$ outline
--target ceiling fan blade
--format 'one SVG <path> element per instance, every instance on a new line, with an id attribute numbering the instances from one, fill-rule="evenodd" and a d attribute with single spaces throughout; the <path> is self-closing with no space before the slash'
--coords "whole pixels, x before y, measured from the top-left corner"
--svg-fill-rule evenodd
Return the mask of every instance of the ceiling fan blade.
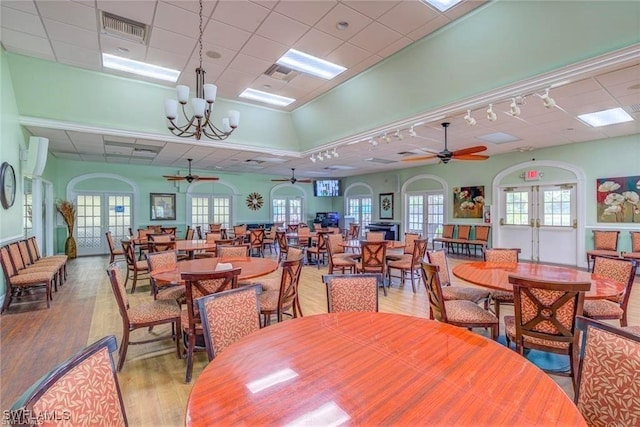
<path id="1" fill-rule="evenodd" d="M 401 160 L 405 162 L 420 161 L 432 159 L 438 158 L 438 156 L 436 155 L 433 155 L 429 156 L 422 156 L 407 158 Z"/>
<path id="2" fill-rule="evenodd" d="M 453 156 L 458 156 L 477 153 L 480 152 L 487 150 L 487 146 L 473 146 L 475 147 L 471 147 L 454 151 L 453 152 Z"/>
<path id="3" fill-rule="evenodd" d="M 270 181 L 279 182 L 290 182 L 290 178 L 286 178 L 288 179 L 273 179 Z"/>
<path id="4" fill-rule="evenodd" d="M 173 181 L 182 180 L 186 178 L 185 176 L 177 176 L 163 175 L 163 177 L 171 181 Z"/>
<path id="5" fill-rule="evenodd" d="M 312 183 L 313 181 L 309 179 L 297 179 L 296 182 L 299 183 Z"/>
<path id="6" fill-rule="evenodd" d="M 206 177 L 194 176 L 194 180 L 201 181 L 216 181 L 220 179 L 217 177 Z"/>
<path id="7" fill-rule="evenodd" d="M 485 160 L 489 158 L 489 156 L 485 155 L 484 155 L 465 154 L 467 155 L 454 155 L 453 158 L 457 160 Z"/>

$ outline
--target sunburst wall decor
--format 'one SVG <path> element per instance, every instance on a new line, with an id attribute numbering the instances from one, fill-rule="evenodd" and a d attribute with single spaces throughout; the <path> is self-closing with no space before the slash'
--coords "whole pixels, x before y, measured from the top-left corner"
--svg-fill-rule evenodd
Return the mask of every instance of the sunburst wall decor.
<path id="1" fill-rule="evenodd" d="M 247 207 L 252 210 L 259 210 L 263 205 L 263 198 L 260 194 L 256 192 L 252 192 L 247 196 L 246 201 Z"/>

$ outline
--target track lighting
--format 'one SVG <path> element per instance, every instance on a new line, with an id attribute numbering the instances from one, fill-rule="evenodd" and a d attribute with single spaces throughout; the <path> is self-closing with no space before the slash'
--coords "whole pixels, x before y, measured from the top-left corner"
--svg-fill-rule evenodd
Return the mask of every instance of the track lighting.
<path id="1" fill-rule="evenodd" d="M 382 139 L 386 144 L 390 143 L 390 138 L 387 134 L 386 132 L 382 137 Z"/>
<path id="2" fill-rule="evenodd" d="M 326 159 L 331 159 L 332 157 L 331 152 L 330 154 L 329 150 L 326 150 L 324 155 Z"/>
<path id="3" fill-rule="evenodd" d="M 549 93 L 551 89 L 547 88 L 544 94 L 539 96 L 543 101 L 543 105 L 547 108 L 552 108 L 556 106 L 556 103 L 554 99 L 550 97 Z"/>
<path id="4" fill-rule="evenodd" d="M 396 131 L 394 135 L 398 140 L 402 141 L 403 139 L 403 135 L 401 134 L 399 129 L 397 130 Z"/>
<path id="5" fill-rule="evenodd" d="M 322 153 L 318 153 L 317 158 L 319 160 L 322 162 L 324 160 L 324 156 L 323 158 Z"/>
<path id="6" fill-rule="evenodd" d="M 493 111 L 492 104 L 489 104 L 489 108 L 487 110 L 487 119 L 492 122 L 496 121 L 497 120 L 497 116 L 495 112 Z"/>
<path id="7" fill-rule="evenodd" d="M 317 159 L 316 159 L 314 154 L 312 154 L 310 158 L 310 160 L 314 163 L 315 163 Z"/>
<path id="8" fill-rule="evenodd" d="M 469 126 L 475 126 L 476 124 L 476 119 L 472 117 L 471 116 L 471 110 L 467 110 L 467 114 L 464 116 L 464 120 L 466 121 Z"/>
<path id="9" fill-rule="evenodd" d="M 409 135 L 412 137 L 416 137 L 417 135 L 414 129 L 414 126 L 412 125 L 409 131 Z"/>
<path id="10" fill-rule="evenodd" d="M 517 104 L 516 102 L 516 98 L 512 98 L 512 101 L 510 105 L 510 113 L 513 117 L 517 117 L 520 116 L 521 112 L 520 108 Z"/>
<path id="11" fill-rule="evenodd" d="M 338 151 L 337 153 L 337 148 L 334 148 L 332 153 L 334 158 L 338 158 L 339 156 Z"/>

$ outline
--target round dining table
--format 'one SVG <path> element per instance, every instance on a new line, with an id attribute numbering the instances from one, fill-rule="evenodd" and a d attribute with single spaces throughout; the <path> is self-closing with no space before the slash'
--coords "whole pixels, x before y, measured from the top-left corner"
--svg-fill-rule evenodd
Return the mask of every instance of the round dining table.
<path id="1" fill-rule="evenodd" d="M 344 312 L 309 316 L 285 321 L 252 333 L 233 344 L 211 361 L 196 380 L 188 398 L 185 426 L 234 425 L 290 425 L 305 426 L 344 425 L 533 426 L 586 426 L 585 421 L 572 401 L 550 377 L 518 354 L 491 340 L 461 328 L 427 319 L 387 313 Z"/>
<path id="2" fill-rule="evenodd" d="M 345 240 L 338 245 L 347 248 L 355 249 L 356 248 L 360 248 L 363 241 L 359 240 Z M 399 241 L 388 240 L 384 240 L 387 244 L 387 249 L 400 249 L 406 246 L 405 242 Z"/>
<path id="3" fill-rule="evenodd" d="M 557 266 L 543 264 L 519 262 L 514 263 L 478 262 L 467 262 L 453 267 L 452 272 L 454 276 L 473 284 L 492 289 L 508 291 L 512 292 L 513 288 L 508 279 L 511 274 L 539 280 L 562 281 L 572 281 L 591 282 L 591 289 L 585 293 L 585 299 L 592 299 L 615 298 L 624 291 L 625 284 L 614 280 L 571 267 Z"/>
<path id="4" fill-rule="evenodd" d="M 242 268 L 237 280 L 244 280 L 262 276 L 277 270 L 278 264 L 275 259 L 254 257 L 244 257 L 230 258 L 203 258 L 178 262 L 176 268 L 171 270 L 159 271 L 151 274 L 153 279 L 161 283 L 180 284 L 184 284 L 181 278 L 181 273 L 192 273 L 209 271 L 215 271 L 219 263 L 226 264 L 225 268 Z"/>

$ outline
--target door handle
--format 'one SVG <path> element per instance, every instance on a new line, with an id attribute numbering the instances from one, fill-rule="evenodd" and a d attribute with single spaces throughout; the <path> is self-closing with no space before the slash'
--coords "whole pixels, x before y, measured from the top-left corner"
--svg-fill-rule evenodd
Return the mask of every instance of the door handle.
<path id="1" fill-rule="evenodd" d="M 536 225 L 536 228 L 540 228 L 540 219 L 536 219 L 535 221 Z"/>
<path id="2" fill-rule="evenodd" d="M 573 219 L 572 226 L 575 229 L 577 229 L 577 219 Z"/>
<path id="3" fill-rule="evenodd" d="M 532 218 L 530 221 L 530 227 L 534 228 L 535 226 L 535 220 Z"/>
<path id="4" fill-rule="evenodd" d="M 499 225 L 503 226 L 504 224 L 504 218 L 500 218 L 499 223 Z"/>

